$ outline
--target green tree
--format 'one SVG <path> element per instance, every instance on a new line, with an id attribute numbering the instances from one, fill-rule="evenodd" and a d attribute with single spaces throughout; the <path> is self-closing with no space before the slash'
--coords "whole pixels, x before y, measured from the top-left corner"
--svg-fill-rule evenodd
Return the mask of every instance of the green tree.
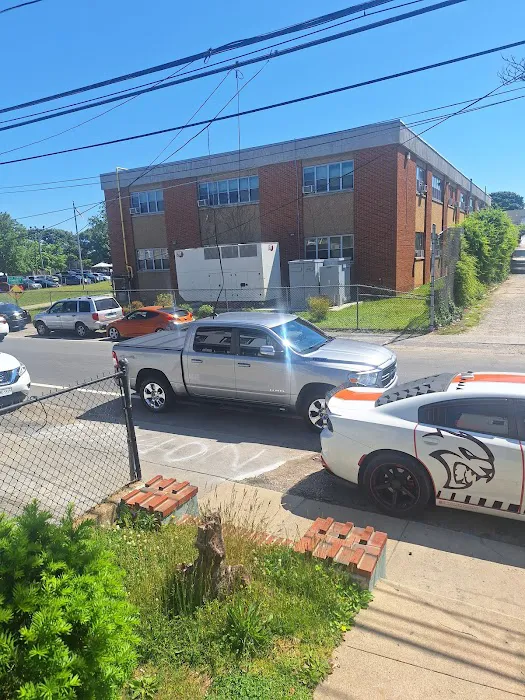
<path id="1" fill-rule="evenodd" d="M 467 251 L 475 259 L 478 272 L 478 277 L 481 283 L 488 284 L 501 282 L 508 276 L 510 268 L 510 258 L 518 242 L 518 229 L 503 210 L 495 208 L 487 208 L 470 215 L 463 223 L 464 235 L 467 246 Z"/>
<path id="2" fill-rule="evenodd" d="M 498 191 L 490 194 L 492 201 L 492 207 L 498 207 L 504 210 L 509 210 L 522 209 L 524 206 L 524 197 L 512 191 Z"/>
<path id="3" fill-rule="evenodd" d="M 7 212 L 0 213 L 0 272 L 6 274 L 24 274 L 28 272 L 30 263 L 26 243 L 27 231 L 24 226 L 15 221 Z"/>
<path id="4" fill-rule="evenodd" d="M 110 253 L 108 227 L 107 217 L 105 207 L 106 206 L 102 206 L 97 214 L 89 218 L 87 227 L 82 235 L 82 245 L 85 246 L 87 255 L 91 260 L 92 265 L 101 262 L 109 262 L 110 258 Z"/>

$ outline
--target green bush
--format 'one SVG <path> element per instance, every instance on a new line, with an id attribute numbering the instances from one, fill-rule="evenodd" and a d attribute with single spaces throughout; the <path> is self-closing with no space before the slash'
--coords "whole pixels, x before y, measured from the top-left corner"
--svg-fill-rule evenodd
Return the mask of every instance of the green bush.
<path id="1" fill-rule="evenodd" d="M 214 310 L 213 306 L 212 306 L 208 304 L 202 304 L 197 311 L 196 316 L 199 319 L 212 316 Z"/>
<path id="2" fill-rule="evenodd" d="M 0 515 L 0 697 L 6 700 L 17 698 L 28 700 L 74 698 L 108 700 L 116 698 L 133 671 L 136 661 L 135 649 L 138 641 L 135 635 L 136 615 L 127 598 L 123 584 L 123 575 L 110 552 L 94 534 L 92 524 L 86 521 L 75 527 L 71 512 L 58 524 L 50 523 L 50 514 L 39 510 L 34 502 L 16 520 Z"/>
<path id="3" fill-rule="evenodd" d="M 329 298 L 324 296 L 317 296 L 315 297 L 309 297 L 307 302 L 311 317 L 314 322 L 318 322 L 326 319 L 331 305 L 331 302 Z"/>
<path id="4" fill-rule="evenodd" d="M 510 269 L 510 261 L 513 251 L 518 243 L 518 228 L 514 226 L 506 212 L 496 208 L 486 208 L 468 216 L 462 224 L 468 253 L 474 257 L 477 267 L 479 281 L 483 284 L 492 284 L 501 282 L 508 277 Z"/>
<path id="5" fill-rule="evenodd" d="M 173 296 L 169 293 L 159 293 L 156 298 L 155 303 L 156 306 L 160 306 L 164 308 L 168 308 L 174 306 Z"/>
<path id="6" fill-rule="evenodd" d="M 467 250 L 466 244 L 463 244 L 459 259 L 456 265 L 454 284 L 454 296 L 456 304 L 460 307 L 464 308 L 470 306 L 482 296 L 484 289 L 478 278 L 478 272 L 476 260 Z"/>

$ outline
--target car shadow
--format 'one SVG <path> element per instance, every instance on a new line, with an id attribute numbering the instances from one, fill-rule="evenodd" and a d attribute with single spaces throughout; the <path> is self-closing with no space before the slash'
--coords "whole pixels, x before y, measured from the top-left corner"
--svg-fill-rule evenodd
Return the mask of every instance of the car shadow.
<path id="1" fill-rule="evenodd" d="M 482 559 L 525 569 L 525 522 L 441 507 L 431 506 L 419 517 L 406 520 L 390 517 L 377 510 L 360 488 L 331 475 L 323 468 L 299 480 L 283 494 L 281 501 L 283 507 L 294 514 L 311 519 L 318 517 L 332 517 L 345 522 L 350 519 L 360 525 L 372 525 L 375 529 L 386 531 L 394 539 L 400 539 L 411 544 L 434 548 L 464 556 Z M 485 541 L 495 541 L 500 543 L 497 548 L 492 547 Z M 461 532 L 461 537 L 453 535 Z"/>

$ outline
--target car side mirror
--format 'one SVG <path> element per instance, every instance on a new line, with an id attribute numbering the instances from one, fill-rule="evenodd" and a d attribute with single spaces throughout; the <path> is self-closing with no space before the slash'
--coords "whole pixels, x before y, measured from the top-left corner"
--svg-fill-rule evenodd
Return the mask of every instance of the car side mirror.
<path id="1" fill-rule="evenodd" d="M 265 345 L 267 346 L 262 346 L 259 351 L 259 355 L 263 357 L 275 357 L 276 353 L 275 349 L 274 347 L 270 345 Z"/>

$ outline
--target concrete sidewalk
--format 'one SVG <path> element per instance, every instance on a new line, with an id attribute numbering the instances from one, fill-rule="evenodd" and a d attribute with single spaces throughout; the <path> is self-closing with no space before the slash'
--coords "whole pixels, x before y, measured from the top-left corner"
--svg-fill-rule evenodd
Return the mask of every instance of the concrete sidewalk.
<path id="1" fill-rule="evenodd" d="M 372 526 L 388 533 L 387 578 L 376 587 L 370 608 L 358 614 L 355 628 L 347 634 L 334 659 L 334 671 L 317 690 L 315 697 L 319 700 L 412 700 L 456 697 L 468 700 L 498 700 L 525 696 L 525 549 L 415 522 L 401 520 L 240 484 L 224 483 L 200 499 L 201 506 L 226 511 L 240 523 L 263 525 L 269 533 L 291 537 L 301 536 L 315 518 L 330 516 L 340 521 Z"/>

